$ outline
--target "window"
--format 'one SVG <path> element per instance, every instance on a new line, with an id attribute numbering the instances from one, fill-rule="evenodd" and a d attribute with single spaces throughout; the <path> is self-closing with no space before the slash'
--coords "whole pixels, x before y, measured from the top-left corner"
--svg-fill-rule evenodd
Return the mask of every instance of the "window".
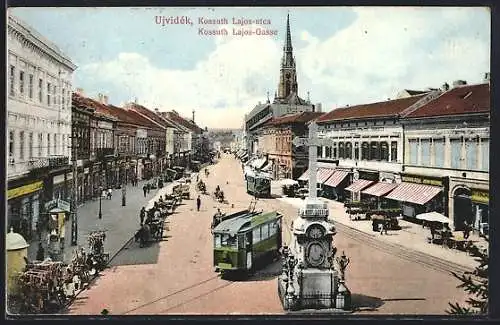
<path id="1" fill-rule="evenodd" d="M 460 169 L 461 167 L 461 157 L 462 141 L 459 139 L 452 139 L 450 140 L 451 150 L 451 168 Z"/>
<path id="2" fill-rule="evenodd" d="M 315 148 L 317 148 L 317 157 L 322 157 L 322 148 L 323 147 L 319 146 Z"/>
<path id="3" fill-rule="evenodd" d="M 38 86 L 38 94 L 39 102 L 41 103 L 43 100 L 43 80 L 41 79 L 39 79 Z"/>
<path id="4" fill-rule="evenodd" d="M 354 153 L 354 158 L 355 160 L 359 160 L 359 143 L 357 142 L 355 142 Z"/>
<path id="5" fill-rule="evenodd" d="M 389 161 L 389 147 L 387 142 L 381 142 L 380 145 L 380 159 L 384 161 Z"/>
<path id="6" fill-rule="evenodd" d="M 252 240 L 253 244 L 257 243 L 261 241 L 261 228 L 259 227 L 255 227 L 252 232 L 253 238 Z"/>
<path id="7" fill-rule="evenodd" d="M 57 147 L 58 141 L 58 134 L 55 134 L 53 135 L 54 139 L 54 154 L 57 155 L 58 153 Z"/>
<path id="8" fill-rule="evenodd" d="M 38 135 L 38 157 L 42 157 L 43 137 L 43 135 L 44 134 L 40 133 Z"/>
<path id="9" fill-rule="evenodd" d="M 28 148 L 29 152 L 28 157 L 29 159 L 33 158 L 33 133 L 31 132 L 29 133 L 28 142 Z"/>
<path id="10" fill-rule="evenodd" d="M 71 101 L 70 103 L 71 99 L 71 93 L 69 90 L 67 93 L 67 107 L 70 108 L 72 107 L 70 107 L 71 105 Z"/>
<path id="11" fill-rule="evenodd" d="M 489 170 L 489 139 L 481 139 L 482 160 L 482 164 L 481 169 L 487 171 Z"/>
<path id="12" fill-rule="evenodd" d="M 370 147 L 370 160 L 380 160 L 380 146 L 379 142 L 371 142 Z"/>
<path id="13" fill-rule="evenodd" d="M 12 65 L 10 65 L 10 70 L 9 79 L 10 83 L 9 90 L 10 95 L 13 96 L 15 95 L 15 67 Z"/>
<path id="14" fill-rule="evenodd" d="M 232 247 L 236 248 L 237 246 L 237 240 L 236 236 L 231 236 L 228 234 L 222 234 L 221 237 L 220 242 L 220 246 L 225 247 Z"/>
<path id="15" fill-rule="evenodd" d="M 350 142 L 346 142 L 345 145 L 345 158 L 350 159 L 352 159 L 352 143 Z"/>
<path id="16" fill-rule="evenodd" d="M 24 135 L 24 131 L 21 131 L 19 135 L 19 146 L 20 152 L 19 156 L 22 161 L 24 158 L 25 140 Z"/>
<path id="17" fill-rule="evenodd" d="M 56 96 L 57 91 L 57 87 L 55 86 L 54 85 L 52 89 L 53 91 L 53 101 L 55 105 L 58 105 L 59 103 L 58 96 Z"/>
<path id="18" fill-rule="evenodd" d="M 14 155 L 14 131 L 10 131 L 9 134 L 9 157 L 13 157 Z"/>
<path id="19" fill-rule="evenodd" d="M 410 156 L 409 159 L 409 163 L 413 165 L 417 165 L 418 163 L 418 140 L 416 139 L 410 139 L 409 142 L 409 152 Z"/>
<path id="20" fill-rule="evenodd" d="M 337 145 L 336 141 L 333 146 L 332 158 L 338 158 Z"/>
<path id="21" fill-rule="evenodd" d="M 65 98 L 66 92 L 64 88 L 62 90 L 62 98 L 61 105 L 64 110 L 66 102 Z"/>
<path id="22" fill-rule="evenodd" d="M 430 139 L 421 139 L 420 143 L 421 147 L 421 162 L 420 164 L 424 166 L 430 166 L 430 156 L 431 158 L 430 149 Z"/>
<path id="23" fill-rule="evenodd" d="M 369 160 L 369 144 L 368 142 L 364 142 L 363 141 L 361 150 L 362 152 L 361 159 L 364 160 Z"/>
<path id="24" fill-rule="evenodd" d="M 47 133 L 47 154 L 50 155 L 51 153 L 51 144 L 50 135 L 51 134 Z"/>
<path id="25" fill-rule="evenodd" d="M 343 142 L 339 142 L 339 158 L 344 158 L 345 156 L 344 148 L 344 144 Z"/>
<path id="26" fill-rule="evenodd" d="M 332 148 L 330 147 L 325 147 L 326 149 L 326 158 L 331 158 Z"/>
<path id="27" fill-rule="evenodd" d="M 466 168 L 469 170 L 476 170 L 477 168 L 477 155 L 478 147 L 477 140 L 475 139 L 467 139 L 466 144 L 465 142 L 466 148 L 466 160 L 467 164 Z"/>
<path id="28" fill-rule="evenodd" d="M 397 160 L 397 141 L 392 141 L 391 144 L 391 161 L 396 162 Z"/>
<path id="29" fill-rule="evenodd" d="M 33 74 L 30 74 L 29 77 L 29 98 L 32 99 L 33 99 L 33 95 L 34 79 Z"/>
<path id="30" fill-rule="evenodd" d="M 434 158 L 434 166 L 439 167 L 444 167 L 444 140 L 442 139 L 435 139 L 433 140 Z"/>
<path id="31" fill-rule="evenodd" d="M 20 71 L 19 74 L 19 92 L 20 94 L 24 94 L 24 80 L 25 82 L 24 75 L 24 71 Z"/>
<path id="32" fill-rule="evenodd" d="M 51 84 L 49 83 L 47 83 L 47 105 L 50 106 L 51 104 Z"/>

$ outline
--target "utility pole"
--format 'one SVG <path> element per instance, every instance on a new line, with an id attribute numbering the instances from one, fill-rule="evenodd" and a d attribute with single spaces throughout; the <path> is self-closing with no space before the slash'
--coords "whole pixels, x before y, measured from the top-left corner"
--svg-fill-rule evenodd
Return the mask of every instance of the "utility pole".
<path id="1" fill-rule="evenodd" d="M 76 134 L 76 130 L 74 130 L 72 125 L 72 144 L 73 152 L 72 156 L 73 178 L 72 204 L 72 212 L 71 235 L 71 245 L 76 247 L 77 243 L 78 231 L 77 207 L 77 146 L 76 144 L 77 142 L 75 134 Z"/>

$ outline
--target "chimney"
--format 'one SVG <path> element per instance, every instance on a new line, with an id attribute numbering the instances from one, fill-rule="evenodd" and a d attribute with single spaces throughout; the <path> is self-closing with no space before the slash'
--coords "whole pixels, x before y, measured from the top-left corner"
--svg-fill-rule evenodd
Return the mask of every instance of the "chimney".
<path id="1" fill-rule="evenodd" d="M 134 103 L 137 104 L 138 102 L 138 100 L 136 96 L 134 99 Z"/>
<path id="2" fill-rule="evenodd" d="M 81 96 L 84 96 L 84 89 L 82 88 L 76 88 L 76 93 Z"/>
<path id="3" fill-rule="evenodd" d="M 102 93 L 98 93 L 98 98 L 97 99 L 99 103 L 103 103 L 103 96 L 104 96 Z"/>
<path id="4" fill-rule="evenodd" d="M 109 98 L 106 94 L 105 96 L 104 94 L 102 103 L 106 105 L 108 105 L 109 101 L 108 103 Z"/>
<path id="5" fill-rule="evenodd" d="M 195 121 L 195 110 L 193 110 L 192 113 L 192 120 L 194 124 Z"/>
<path id="6" fill-rule="evenodd" d="M 159 114 L 159 110 L 160 109 L 156 108 L 154 110 L 156 114 Z"/>
<path id="7" fill-rule="evenodd" d="M 466 85 L 467 85 L 467 82 L 464 80 L 456 80 L 453 82 L 453 86 L 454 88 L 459 86 Z"/>
<path id="8" fill-rule="evenodd" d="M 444 91 L 448 91 L 450 87 L 448 83 L 445 82 L 442 87 L 443 92 Z"/>

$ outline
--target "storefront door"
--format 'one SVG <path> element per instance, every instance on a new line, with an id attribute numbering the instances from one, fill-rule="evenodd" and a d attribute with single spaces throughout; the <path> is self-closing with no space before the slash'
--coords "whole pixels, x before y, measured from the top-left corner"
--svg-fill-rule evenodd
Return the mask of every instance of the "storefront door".
<path id="1" fill-rule="evenodd" d="M 474 215 L 472 207 L 471 194 L 471 190 L 464 188 L 460 188 L 455 191 L 454 196 L 454 224 L 455 230 L 463 230 L 465 222 L 473 226 L 474 220 Z"/>

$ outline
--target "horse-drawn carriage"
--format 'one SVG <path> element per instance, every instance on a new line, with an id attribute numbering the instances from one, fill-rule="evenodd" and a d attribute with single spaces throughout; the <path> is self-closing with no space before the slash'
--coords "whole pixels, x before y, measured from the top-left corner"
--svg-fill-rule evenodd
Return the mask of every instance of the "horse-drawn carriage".
<path id="1" fill-rule="evenodd" d="M 197 184 L 196 189 L 197 187 L 197 190 L 203 194 L 206 194 L 206 185 L 201 179 Z"/>
<path id="2" fill-rule="evenodd" d="M 372 221 L 372 231 L 379 231 L 381 223 L 383 224 L 385 229 L 390 230 L 400 230 L 401 228 L 398 221 L 397 217 L 401 214 L 401 209 L 381 209 L 377 210 L 370 210 L 370 218 Z"/>
<path id="3" fill-rule="evenodd" d="M 225 199 L 224 192 L 218 187 L 217 187 L 214 193 L 214 197 L 218 202 L 223 203 Z"/>
<path id="4" fill-rule="evenodd" d="M 97 274 L 101 271 L 105 269 L 109 261 L 110 255 L 104 251 L 104 243 L 106 236 L 104 231 L 98 230 L 100 231 L 94 231 L 89 234 L 88 241 L 90 251 L 87 255 L 87 264 L 91 269 L 91 275 L 93 271 Z"/>
<path id="5" fill-rule="evenodd" d="M 173 195 L 176 195 L 182 197 L 180 198 L 190 199 L 190 186 L 187 184 L 181 184 L 183 183 L 176 185 L 173 188 Z"/>
<path id="6" fill-rule="evenodd" d="M 344 203 L 344 207 L 346 208 L 346 212 L 349 216 L 350 220 L 370 220 L 371 212 L 374 208 L 373 204 L 371 202 L 357 201 L 349 201 Z"/>
<path id="7" fill-rule="evenodd" d="M 160 219 L 149 219 L 149 217 L 147 221 L 141 227 L 138 231 L 135 236 L 135 241 L 139 241 L 141 247 L 145 247 L 148 243 L 161 241 L 163 237 L 164 225 L 164 220 Z"/>

